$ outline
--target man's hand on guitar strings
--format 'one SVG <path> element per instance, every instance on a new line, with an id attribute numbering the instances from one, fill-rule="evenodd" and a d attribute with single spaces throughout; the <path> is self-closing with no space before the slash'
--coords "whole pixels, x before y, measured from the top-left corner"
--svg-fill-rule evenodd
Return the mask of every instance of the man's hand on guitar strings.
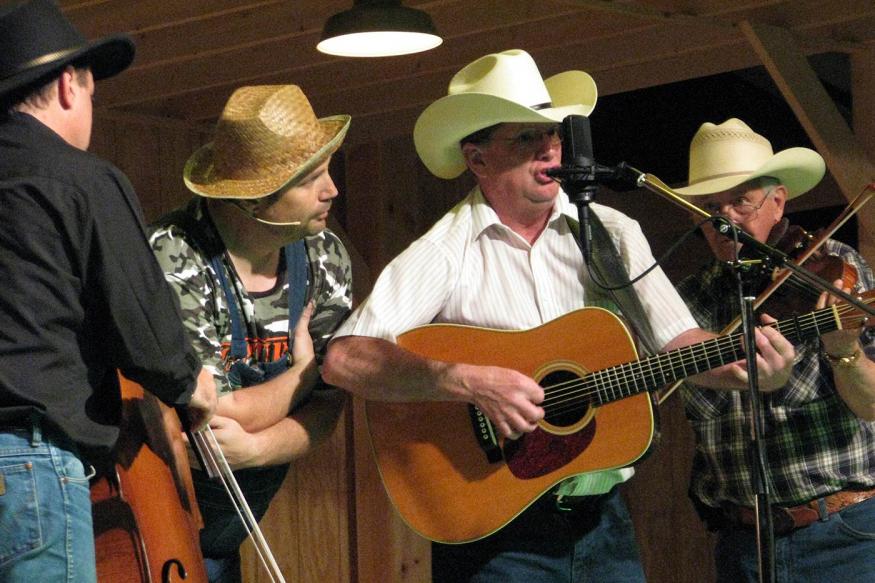
<path id="1" fill-rule="evenodd" d="M 540 405 L 544 398 L 543 388 L 531 378 L 515 370 L 500 367 L 467 365 L 459 364 L 456 371 L 460 375 L 459 382 L 463 387 L 468 399 L 474 403 L 493 423 L 498 432 L 504 437 L 514 439 L 535 430 L 539 421 L 544 418 L 544 410 Z"/>

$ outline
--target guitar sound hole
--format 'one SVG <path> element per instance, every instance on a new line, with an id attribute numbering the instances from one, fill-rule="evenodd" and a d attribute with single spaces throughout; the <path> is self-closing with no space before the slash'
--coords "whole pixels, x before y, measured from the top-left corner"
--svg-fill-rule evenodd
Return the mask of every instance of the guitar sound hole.
<path id="1" fill-rule="evenodd" d="M 581 395 L 582 388 L 575 388 L 581 377 L 573 372 L 565 370 L 558 370 L 550 373 L 541 379 L 540 384 L 545 390 L 545 420 L 552 425 L 560 427 L 570 426 L 578 422 L 587 412 L 589 405 L 588 401 Z"/>

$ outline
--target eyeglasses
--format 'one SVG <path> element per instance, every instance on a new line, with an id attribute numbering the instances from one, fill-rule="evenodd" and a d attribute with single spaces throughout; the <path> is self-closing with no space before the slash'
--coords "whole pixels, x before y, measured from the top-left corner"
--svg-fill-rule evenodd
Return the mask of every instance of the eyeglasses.
<path id="1" fill-rule="evenodd" d="M 561 126 L 557 124 L 545 127 L 532 127 L 524 128 L 516 132 L 512 137 L 504 138 L 492 137 L 493 140 L 499 140 L 511 143 L 511 145 L 523 149 L 529 149 L 543 144 L 545 138 L 549 138 L 551 147 L 561 144 L 562 140 Z"/>
<path id="2" fill-rule="evenodd" d="M 740 224 L 755 219 L 759 211 L 768 199 L 774 190 L 770 189 L 765 192 L 765 195 L 758 205 L 749 201 L 746 195 L 741 195 L 727 203 L 707 202 L 702 205 L 702 209 L 712 215 L 724 214 L 723 209 L 728 206 L 737 218 L 736 222 Z"/>

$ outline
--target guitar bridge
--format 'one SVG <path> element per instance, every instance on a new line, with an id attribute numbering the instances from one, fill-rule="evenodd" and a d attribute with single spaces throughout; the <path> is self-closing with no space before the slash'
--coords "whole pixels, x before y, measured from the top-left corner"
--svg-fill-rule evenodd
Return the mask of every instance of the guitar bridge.
<path id="1" fill-rule="evenodd" d="M 469 405 L 469 413 L 471 420 L 473 429 L 480 447 L 483 451 L 489 463 L 498 463 L 503 461 L 503 455 L 500 447 L 491 421 L 474 405 Z"/>

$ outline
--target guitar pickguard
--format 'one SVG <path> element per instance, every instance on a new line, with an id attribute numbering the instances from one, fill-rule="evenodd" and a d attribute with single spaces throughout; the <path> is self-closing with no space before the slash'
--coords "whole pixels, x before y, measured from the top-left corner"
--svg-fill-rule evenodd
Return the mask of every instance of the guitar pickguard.
<path id="1" fill-rule="evenodd" d="M 589 446 L 596 433 L 596 419 L 592 420 L 576 433 L 561 435 L 555 435 L 539 427 L 535 431 L 516 440 L 506 440 L 504 450 L 505 460 L 510 471 L 516 478 L 523 479 L 537 478 L 564 467 L 576 458 Z"/>

